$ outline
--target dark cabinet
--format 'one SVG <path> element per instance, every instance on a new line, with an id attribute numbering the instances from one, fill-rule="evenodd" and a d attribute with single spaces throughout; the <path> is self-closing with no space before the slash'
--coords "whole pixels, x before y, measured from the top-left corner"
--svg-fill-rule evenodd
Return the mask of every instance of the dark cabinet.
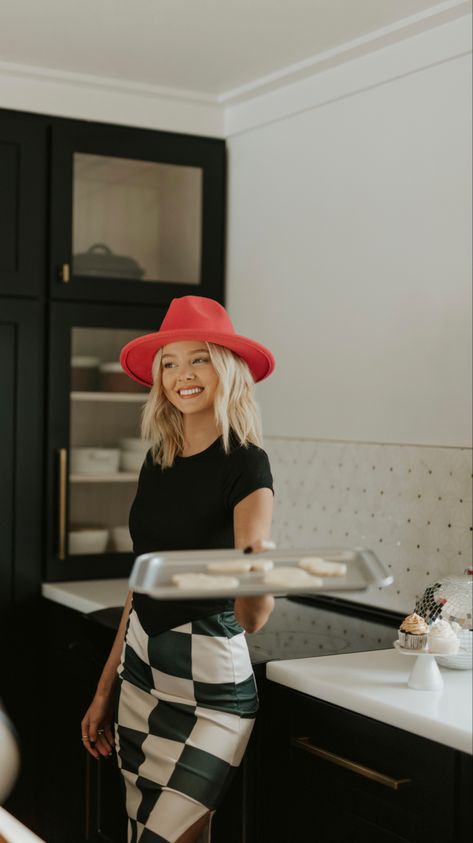
<path id="1" fill-rule="evenodd" d="M 77 807 L 85 796 L 84 774 L 92 781 L 94 768 L 87 773 L 80 743 L 75 748 L 78 702 L 90 694 L 90 674 L 70 701 L 71 712 L 62 712 L 64 691 L 83 655 L 61 626 L 45 641 L 39 612 L 41 581 L 127 577 L 133 560 L 128 531 L 128 514 L 139 472 L 139 456 L 131 453 L 139 436 L 140 412 L 147 390 L 133 391 L 133 382 L 123 374 L 127 386 L 119 386 L 118 350 L 136 336 L 158 329 L 171 298 L 188 294 L 210 296 L 223 302 L 225 186 L 225 144 L 223 140 L 99 124 L 0 110 L 0 516 L 0 696 L 18 731 L 24 759 L 20 779 L 7 805 L 13 814 L 50 841 L 73 840 L 62 832 L 43 833 L 35 819 L 41 800 L 39 780 L 47 790 L 53 827 L 55 807 L 63 800 L 71 828 L 76 828 Z M 111 470 L 94 476 L 80 467 L 80 450 L 98 451 L 102 460 L 115 453 Z M 50 673 L 57 697 L 45 694 L 44 663 L 50 650 L 55 653 L 58 681 Z M 86 533 L 101 534 L 101 547 L 84 545 Z M 43 778 L 46 757 L 51 756 L 56 765 L 50 778 Z M 82 765 L 77 793 L 73 788 L 76 765 Z M 115 785 L 99 777 L 100 794 Z M 51 712 L 39 711 L 44 697 L 51 702 Z M 66 739 L 61 730 L 74 724 Z"/>
<path id="2" fill-rule="evenodd" d="M 37 737 L 35 718 L 32 714 L 32 691 L 38 680 L 37 632 L 38 628 L 37 595 L 40 576 L 42 529 L 42 491 L 43 469 L 42 410 L 43 371 L 42 360 L 42 312 L 37 301 L 0 299 L 0 610 L 0 697 L 20 737 L 21 748 L 28 746 L 15 792 L 7 806 L 27 822 L 34 822 L 34 789 Z"/>
<path id="3" fill-rule="evenodd" d="M 25 574 L 15 543 L 36 540 L 32 559 L 41 554 L 45 578 L 58 580 L 126 576 L 132 561 L 128 516 L 140 467 L 139 419 L 147 391 L 126 377 L 120 369 L 119 351 L 127 342 L 141 334 L 157 330 L 172 297 L 190 294 L 210 296 L 223 302 L 225 186 L 225 141 L 218 139 L 78 121 L 0 110 L 0 314 L 7 366 L 2 373 L 2 477 L 2 546 L 1 585 L 4 596 L 12 592 L 14 576 L 34 576 L 37 594 L 41 579 L 38 567 L 32 565 Z M 11 322 L 8 301 L 17 302 L 14 320 L 28 322 L 34 309 L 44 318 L 44 334 L 31 333 L 27 341 L 34 349 L 29 368 L 22 363 L 25 342 Z M 36 519 L 45 510 L 44 532 L 29 530 L 18 536 L 7 527 L 15 519 Z M 31 481 L 15 487 L 13 460 L 26 463 L 31 455 Z M 110 469 L 101 473 L 83 468 L 88 448 L 90 461 L 110 461 Z M 38 423 L 44 424 L 47 458 L 43 467 L 43 444 L 33 440 Z M 20 365 L 23 372 L 18 388 L 13 368 Z M 37 463 L 46 485 L 37 485 Z M 50 356 L 43 372 L 46 350 Z"/>
<path id="4" fill-rule="evenodd" d="M 18 608 L 36 592 L 39 570 L 42 519 L 41 494 L 43 461 L 42 436 L 42 405 L 43 383 L 42 349 L 43 329 L 41 308 L 37 302 L 0 299 L 0 529 L 0 604 L 3 614 L 9 605 Z"/>
<path id="5" fill-rule="evenodd" d="M 72 121 L 57 121 L 52 128 L 50 295 L 57 299 L 166 304 L 176 295 L 204 295 L 223 301 L 225 185 L 225 142 L 218 139 Z"/>
<path id="6" fill-rule="evenodd" d="M 46 193 L 47 171 L 46 126 L 36 119 L 0 110 L 0 296 L 37 296 L 42 292 L 45 273 L 46 235 Z"/>
<path id="7" fill-rule="evenodd" d="M 434 836 L 450 843 L 463 843 L 470 839 L 467 816 L 469 799 L 459 804 L 459 794 L 466 791 L 468 773 L 471 784 L 471 759 L 455 750 L 269 682 L 260 751 L 260 790 L 263 805 L 262 814 L 261 841 L 279 843 L 302 839 L 327 843 L 355 843 L 362 839 L 370 843 L 401 843 Z"/>

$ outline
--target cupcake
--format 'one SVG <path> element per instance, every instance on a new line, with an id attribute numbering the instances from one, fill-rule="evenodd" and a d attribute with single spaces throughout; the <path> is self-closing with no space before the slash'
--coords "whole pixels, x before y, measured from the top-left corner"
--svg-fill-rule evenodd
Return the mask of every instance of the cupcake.
<path id="1" fill-rule="evenodd" d="M 445 620 L 437 620 L 429 627 L 428 638 L 429 649 L 432 653 L 447 654 L 454 654 L 458 652 L 460 643 L 457 633 L 449 622 Z"/>
<path id="2" fill-rule="evenodd" d="M 427 634 L 429 629 L 427 624 L 423 618 L 415 613 L 413 613 L 405 618 L 399 629 L 398 634 L 400 646 L 407 649 L 418 650 L 422 650 L 426 647 L 428 638 Z"/>

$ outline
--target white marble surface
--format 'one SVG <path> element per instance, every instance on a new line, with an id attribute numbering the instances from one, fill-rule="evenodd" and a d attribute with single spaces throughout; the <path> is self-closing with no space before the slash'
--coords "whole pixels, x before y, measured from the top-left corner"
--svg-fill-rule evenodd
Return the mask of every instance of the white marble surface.
<path id="1" fill-rule="evenodd" d="M 428 447 L 424 446 L 331 441 L 266 436 L 264 442 L 270 459 L 275 489 L 275 506 L 272 535 L 278 547 L 341 547 L 360 546 L 373 550 L 394 577 L 394 583 L 386 588 L 346 595 L 347 599 L 389 609 L 405 615 L 411 612 L 427 586 L 437 582 L 440 576 L 462 573 L 470 564 L 472 556 L 472 450 L 466 448 Z"/>
<path id="2" fill-rule="evenodd" d="M 110 607 L 124 606 L 129 589 L 127 579 L 109 579 L 105 580 L 92 580 L 46 583 L 42 583 L 42 594 L 45 598 L 81 612 L 87 613 Z"/>
<path id="3" fill-rule="evenodd" d="M 414 660 L 397 653 L 395 649 L 273 662 L 268 663 L 266 674 L 269 679 L 285 686 L 428 739 L 467 753 L 472 753 L 472 671 L 441 669 L 445 687 L 438 691 L 418 691 L 407 688 L 407 681 Z"/>
<path id="4" fill-rule="evenodd" d="M 44 843 L 44 841 L 28 829 L 21 823 L 4 809 L 0 805 L 0 834 L 9 843 Z"/>

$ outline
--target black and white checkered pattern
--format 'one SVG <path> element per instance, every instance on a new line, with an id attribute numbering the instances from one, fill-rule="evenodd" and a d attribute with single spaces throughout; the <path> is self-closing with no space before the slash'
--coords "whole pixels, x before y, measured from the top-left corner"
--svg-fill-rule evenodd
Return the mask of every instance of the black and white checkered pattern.
<path id="1" fill-rule="evenodd" d="M 129 843 L 174 843 L 192 824 L 209 811 L 214 811 L 232 773 L 240 763 L 253 727 L 257 706 L 256 686 L 244 633 L 231 612 L 204 618 L 150 637 L 141 626 L 136 612 L 131 610 L 119 672 L 119 694 L 117 710 L 116 739 L 118 758 L 125 784 L 127 811 L 129 818 Z"/>

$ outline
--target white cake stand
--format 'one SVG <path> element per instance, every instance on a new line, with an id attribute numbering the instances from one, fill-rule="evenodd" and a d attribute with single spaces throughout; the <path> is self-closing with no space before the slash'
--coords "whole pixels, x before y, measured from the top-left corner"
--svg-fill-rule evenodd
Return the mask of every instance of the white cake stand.
<path id="1" fill-rule="evenodd" d="M 428 650 L 413 650 L 402 648 L 398 640 L 393 643 L 395 649 L 400 653 L 407 656 L 415 656 L 416 660 L 409 676 L 407 684 L 409 688 L 419 690 L 440 690 L 443 686 L 443 679 L 435 659 L 436 656 L 446 655 L 439 653 L 435 653 Z"/>

